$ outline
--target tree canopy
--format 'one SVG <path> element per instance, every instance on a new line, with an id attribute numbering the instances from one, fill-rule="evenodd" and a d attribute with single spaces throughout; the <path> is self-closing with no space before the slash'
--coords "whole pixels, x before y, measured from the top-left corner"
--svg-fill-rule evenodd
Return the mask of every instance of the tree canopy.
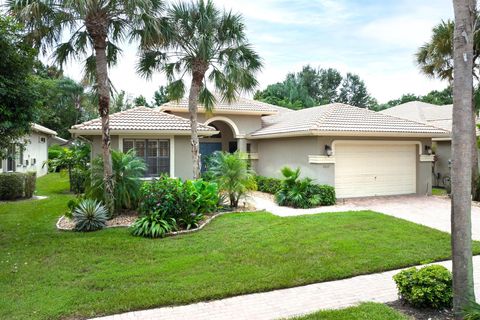
<path id="1" fill-rule="evenodd" d="M 293 109 L 301 109 L 330 103 L 339 102 L 353 105 L 365 108 L 372 108 L 376 105 L 376 101 L 369 93 L 363 80 L 357 75 L 348 72 L 344 78 L 338 70 L 331 68 L 325 69 L 319 68 L 315 69 L 309 65 L 305 65 L 300 72 L 294 73 L 289 73 L 284 81 L 270 85 L 264 90 L 256 92 L 254 98 L 261 101 Z"/>
<path id="2" fill-rule="evenodd" d="M 32 77 L 36 53 L 24 40 L 20 25 L 16 24 L 12 19 L 4 16 L 0 16 L 0 138 L 0 157 L 4 154 L 9 145 L 19 139 L 30 131 L 31 124 L 35 119 L 35 114 L 34 109 L 36 97 Z"/>
<path id="3" fill-rule="evenodd" d="M 382 110 L 402 104 L 413 101 L 419 101 L 432 104 L 439 105 L 445 105 L 453 103 L 453 96 L 452 89 L 449 85 L 448 87 L 440 91 L 434 90 L 430 92 L 425 95 L 416 95 L 411 93 L 403 94 L 400 98 L 391 100 L 386 103 L 377 105 L 374 109 L 378 111 Z"/>

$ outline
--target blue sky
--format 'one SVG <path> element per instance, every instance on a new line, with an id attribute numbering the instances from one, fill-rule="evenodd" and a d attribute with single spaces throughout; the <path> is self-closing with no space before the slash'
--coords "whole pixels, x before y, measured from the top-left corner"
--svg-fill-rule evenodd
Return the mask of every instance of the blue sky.
<path id="1" fill-rule="evenodd" d="M 448 0 L 363 0 L 359 1 L 345 0 L 213 0 L 217 5 L 244 14 L 249 39 L 264 60 L 265 67 L 258 75 L 261 90 L 269 84 L 283 80 L 287 73 L 300 70 L 303 65 L 308 64 L 325 68 L 331 67 L 339 69 L 342 73 L 351 72 L 359 74 L 365 81 L 370 92 L 381 102 L 396 98 L 405 93 L 424 94 L 433 89 L 442 89 L 447 85 L 436 80 L 428 79 L 419 73 L 414 61 L 414 54 L 419 46 L 429 39 L 432 27 L 441 20 L 453 17 L 452 1 Z M 136 58 L 135 46 L 131 45 L 126 47 L 118 66 L 111 70 L 111 77 L 117 89 L 127 91 L 132 97 L 141 94 L 150 99 L 159 85 L 165 84 L 165 79 L 158 74 L 148 81 L 137 76 L 134 71 Z M 81 69 L 73 63 L 65 67 L 66 74 L 76 79 L 81 79 Z"/>

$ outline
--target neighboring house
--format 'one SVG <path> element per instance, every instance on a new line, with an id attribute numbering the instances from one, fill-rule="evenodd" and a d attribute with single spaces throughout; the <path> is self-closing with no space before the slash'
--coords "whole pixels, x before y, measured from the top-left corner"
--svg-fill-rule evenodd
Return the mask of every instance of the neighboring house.
<path id="1" fill-rule="evenodd" d="M 66 146 L 69 142 L 69 140 L 64 139 L 55 135 L 56 136 L 51 136 L 48 140 L 48 147 L 53 146 L 51 145 L 55 145 Z"/>
<path id="2" fill-rule="evenodd" d="M 440 106 L 417 101 L 416 101 L 406 103 L 381 111 L 381 113 L 402 118 L 424 123 L 430 125 L 443 129 L 450 133 L 446 136 L 433 138 L 433 147 L 436 157 L 434 168 L 433 180 L 434 186 L 444 186 L 444 179 L 450 177 L 451 143 L 452 119 L 452 115 L 453 105 L 446 105 Z"/>
<path id="3" fill-rule="evenodd" d="M 8 150 L 6 159 L 0 159 L 0 172 L 24 172 L 37 171 L 37 177 L 45 175 L 48 171 L 48 167 L 43 165 L 48 158 L 48 140 L 56 136 L 56 132 L 43 126 L 36 124 L 32 124 L 30 135 L 20 139 L 19 143 L 24 147 L 13 143 Z"/>
<path id="4" fill-rule="evenodd" d="M 431 194 L 431 163 L 434 157 L 428 154 L 433 137 L 443 137 L 447 135 L 446 131 L 426 124 L 393 117 L 364 109 L 342 104 L 331 104 L 302 110 L 294 111 L 260 102 L 241 98 L 232 104 L 221 102 L 217 103 L 212 114 L 208 113 L 203 107 L 199 106 L 199 129 L 201 154 L 203 159 L 210 154 L 219 150 L 231 152 L 238 150 L 245 152 L 257 174 L 274 177 L 281 177 L 280 169 L 284 166 L 301 167 L 302 175 L 313 178 L 317 183 L 335 186 L 338 198 L 384 195 L 411 194 Z M 134 147 L 138 154 L 145 159 L 149 167 L 148 175 L 153 177 L 165 171 L 172 176 L 188 179 L 192 177 L 192 165 L 187 100 L 183 99 L 178 102 L 170 102 L 155 109 L 139 107 L 111 115 L 110 121 L 112 148 L 125 151 Z M 101 154 L 101 127 L 100 118 L 72 127 L 71 132 L 74 136 L 80 136 L 91 141 L 94 156 Z"/>

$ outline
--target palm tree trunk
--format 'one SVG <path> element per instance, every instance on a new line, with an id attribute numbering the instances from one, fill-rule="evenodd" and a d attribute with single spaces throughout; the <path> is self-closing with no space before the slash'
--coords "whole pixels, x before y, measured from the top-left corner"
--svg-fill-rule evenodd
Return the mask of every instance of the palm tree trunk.
<path id="1" fill-rule="evenodd" d="M 95 57 L 96 65 L 96 80 L 99 102 L 98 110 L 101 118 L 102 136 L 102 152 L 104 167 L 104 202 L 110 216 L 114 215 L 114 194 L 112 162 L 110 150 L 109 114 L 110 94 L 108 79 L 108 69 L 106 49 L 106 28 L 103 27 L 101 21 L 97 20 L 93 20 L 91 23 L 87 22 L 87 29 L 92 37 L 94 42 Z"/>
<path id="2" fill-rule="evenodd" d="M 471 204 L 472 154 L 473 150 L 472 133 L 474 129 L 472 118 L 472 96 L 473 78 L 472 74 L 473 60 L 473 30 L 476 4 L 476 0 L 453 0 L 455 19 L 454 44 L 454 84 L 453 88 L 454 98 L 452 138 L 452 204 L 451 229 L 452 233 L 453 289 L 454 296 L 453 301 L 455 319 L 462 319 L 462 309 L 475 300 L 473 281 L 472 247 L 471 232 Z"/>
<path id="3" fill-rule="evenodd" d="M 472 155 L 472 194 L 473 200 L 478 201 L 480 200 L 480 190 L 478 187 L 479 178 L 478 159 L 478 152 L 476 132 L 476 114 L 475 105 L 476 104 L 472 103 L 472 123 L 473 127 L 472 134 L 472 146 L 473 150 Z M 474 101 L 475 99 L 471 100 Z"/>
<path id="4" fill-rule="evenodd" d="M 202 86 L 204 75 L 207 69 L 207 68 L 202 65 L 196 65 L 192 73 L 192 80 L 189 95 L 188 107 L 189 109 L 191 129 L 191 143 L 193 171 L 193 179 L 197 179 L 200 178 L 200 156 L 199 151 L 198 124 L 198 103 L 200 90 Z"/>

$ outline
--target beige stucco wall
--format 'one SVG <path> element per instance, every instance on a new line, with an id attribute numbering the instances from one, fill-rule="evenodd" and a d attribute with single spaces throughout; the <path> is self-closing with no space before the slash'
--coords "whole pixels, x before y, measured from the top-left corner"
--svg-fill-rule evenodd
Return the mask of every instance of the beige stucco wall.
<path id="1" fill-rule="evenodd" d="M 90 139 L 92 141 L 91 146 L 92 157 L 94 158 L 100 155 L 101 157 L 102 153 L 102 140 L 100 135 L 98 136 L 91 136 Z M 118 150 L 119 150 L 120 146 L 119 145 L 119 136 L 117 135 L 111 135 L 111 149 Z"/>
<path id="2" fill-rule="evenodd" d="M 255 168 L 258 174 L 271 177 L 281 177 L 280 169 L 284 166 L 289 166 L 293 168 L 300 167 L 302 171 L 302 176 L 314 179 L 316 183 L 323 184 L 335 185 L 335 169 L 334 164 L 311 164 L 308 160 L 308 155 L 324 155 L 325 144 L 331 146 L 335 140 L 366 140 L 365 138 L 357 137 L 297 137 L 295 138 L 286 138 L 257 140 L 257 146 L 259 155 L 259 159 L 256 163 Z M 421 162 L 419 154 L 417 152 L 417 194 L 431 194 L 432 181 L 431 177 L 432 167 L 432 162 Z M 431 146 L 431 139 L 405 138 L 368 138 L 369 141 L 375 140 L 402 141 L 417 141 L 421 143 L 422 147 L 422 154 L 426 144 Z"/>
<path id="3" fill-rule="evenodd" d="M 222 144 L 222 150 L 224 151 L 228 151 L 229 149 L 229 143 L 237 140 L 234 138 L 234 134 L 230 127 L 227 123 L 220 121 L 215 121 L 211 124 L 214 125 L 221 133 L 221 138 L 212 138 L 210 137 L 200 138 L 200 142 L 221 142 Z"/>
<path id="4" fill-rule="evenodd" d="M 44 162 L 48 159 L 48 146 L 47 142 L 49 136 L 45 134 L 38 132 L 32 132 L 29 136 L 24 139 L 21 139 L 21 142 L 26 141 L 25 149 L 23 151 L 23 163 L 20 163 L 19 159 L 16 160 L 16 164 L 14 170 L 16 172 L 24 172 L 37 171 L 37 177 L 43 176 L 48 173 L 48 166 L 43 166 Z M 7 159 L 0 160 L 1 162 L 1 167 L 0 172 L 7 172 Z M 44 142 L 40 141 L 44 137 Z"/>
<path id="5" fill-rule="evenodd" d="M 191 149 L 190 138 L 189 136 L 177 136 L 173 139 L 175 139 L 175 152 L 174 150 L 175 158 L 175 168 L 174 173 L 175 177 L 178 177 L 184 179 L 191 179 L 193 176 L 193 165 Z"/>
<path id="6" fill-rule="evenodd" d="M 435 153 L 437 157 L 437 161 L 435 163 L 435 174 L 439 173 L 440 175 L 439 179 L 433 178 L 434 185 L 443 187 L 443 178 L 446 176 L 450 176 L 450 170 L 448 164 L 448 160 L 451 159 L 451 141 L 436 141 L 432 144 L 434 144 Z"/>

